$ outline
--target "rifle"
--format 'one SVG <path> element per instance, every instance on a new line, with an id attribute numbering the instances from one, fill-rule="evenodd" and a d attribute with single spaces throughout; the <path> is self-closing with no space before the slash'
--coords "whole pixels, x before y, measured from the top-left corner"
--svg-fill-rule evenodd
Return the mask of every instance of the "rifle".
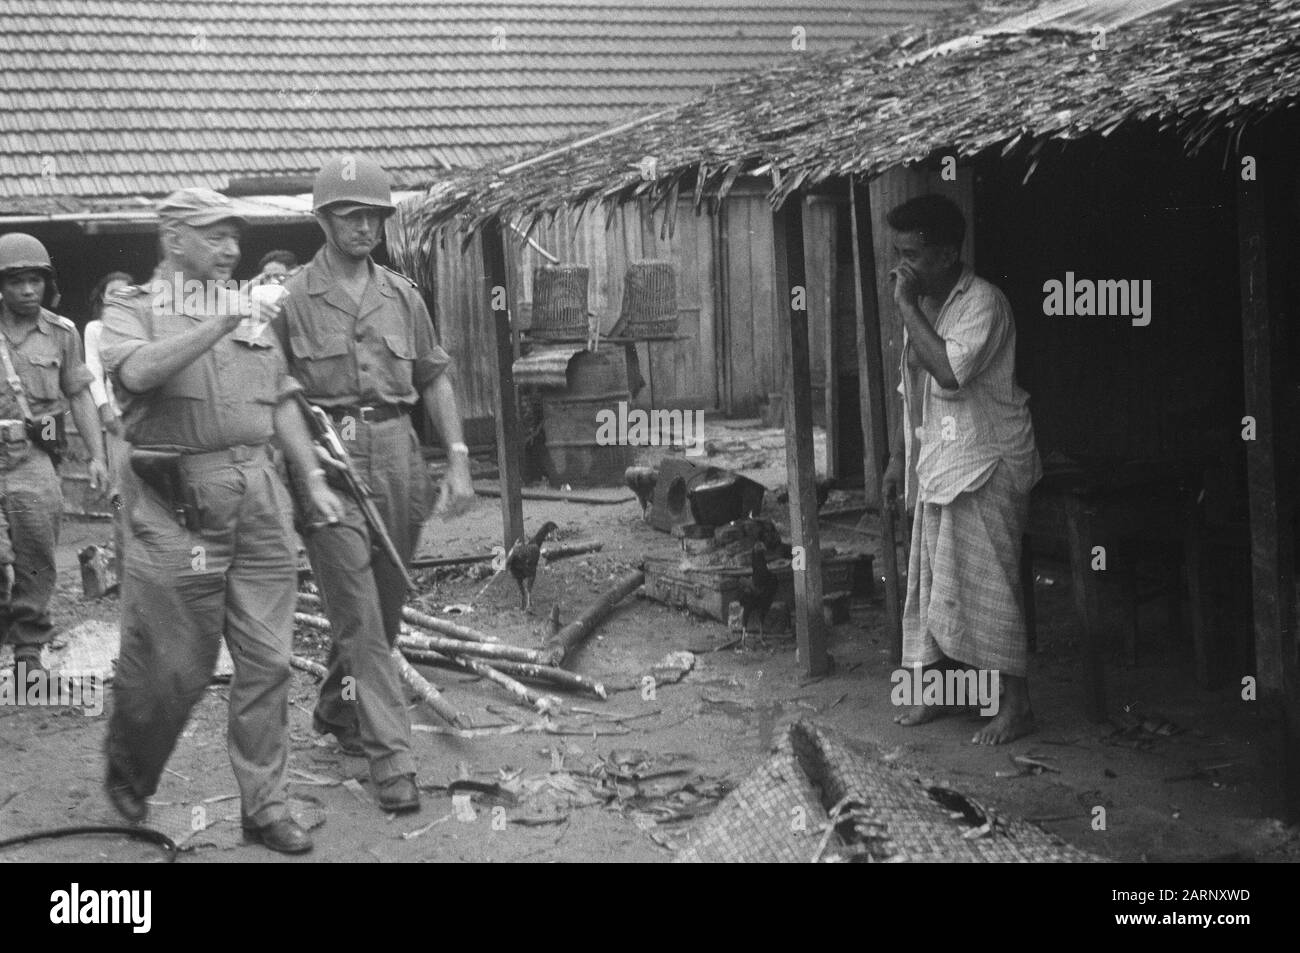
<path id="1" fill-rule="evenodd" d="M 335 464 L 331 468 L 341 487 L 357 504 L 371 536 L 372 544 L 380 549 L 401 575 L 408 591 L 416 588 L 399 554 L 373 501 L 371 490 L 357 474 L 344 445 L 327 413 L 321 408 L 310 404 L 300 390 L 295 396 L 305 416 L 313 439 Z"/>

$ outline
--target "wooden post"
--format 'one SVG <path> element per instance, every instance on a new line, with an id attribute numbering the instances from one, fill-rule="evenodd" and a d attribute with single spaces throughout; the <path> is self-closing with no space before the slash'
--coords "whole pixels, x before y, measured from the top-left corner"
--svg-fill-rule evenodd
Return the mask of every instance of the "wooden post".
<path id="1" fill-rule="evenodd" d="M 776 292 L 785 297 L 778 310 L 778 329 L 789 346 L 779 349 L 785 353 L 784 380 L 785 426 L 787 469 L 790 479 L 789 491 L 791 536 L 797 555 L 803 555 L 803 567 L 793 572 L 795 599 L 794 613 L 798 656 L 809 676 L 824 675 L 829 669 L 825 630 L 813 446 L 809 341 L 802 222 L 802 198 L 795 194 L 774 215 L 773 241 Z"/>
<path id="2" fill-rule="evenodd" d="M 1300 679 L 1297 672 L 1294 581 L 1295 541 L 1292 529 L 1293 490 L 1283 475 L 1280 457 L 1294 433 L 1281 385 L 1289 381 L 1282 317 L 1271 312 L 1268 296 L 1266 205 L 1258 183 L 1238 181 L 1237 208 L 1245 390 L 1244 414 L 1255 418 L 1255 439 L 1246 441 L 1250 523 L 1257 690 L 1262 709 L 1280 722 L 1280 737 L 1271 738 L 1262 758 L 1266 771 L 1276 771 L 1274 789 L 1281 788 L 1282 812 L 1288 821 L 1300 820 Z"/>
<path id="3" fill-rule="evenodd" d="M 902 646 L 902 613 L 897 556 L 894 507 L 884 505 L 878 493 L 889 454 L 889 438 L 887 422 L 888 394 L 892 391 L 883 366 L 880 313 L 877 305 L 876 270 L 870 201 L 867 187 L 850 179 L 850 198 L 855 284 L 855 304 L 859 369 L 859 395 L 864 443 L 864 476 L 868 491 L 867 499 L 880 503 L 881 538 L 879 546 L 885 585 L 886 631 L 894 664 L 901 664 Z"/>
<path id="4" fill-rule="evenodd" d="M 500 478 L 503 525 L 503 544 L 507 551 L 514 542 L 524 537 L 522 506 L 522 462 L 523 444 L 512 367 L 514 358 L 509 307 L 512 301 L 509 285 L 505 243 L 501 225 L 486 226 L 482 231 L 485 295 L 497 358 L 497 366 L 493 384 L 496 412 L 497 455 Z"/>

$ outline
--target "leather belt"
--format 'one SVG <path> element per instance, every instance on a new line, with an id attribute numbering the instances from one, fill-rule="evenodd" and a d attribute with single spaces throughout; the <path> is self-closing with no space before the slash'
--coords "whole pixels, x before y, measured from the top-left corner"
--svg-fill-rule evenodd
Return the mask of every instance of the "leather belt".
<path id="1" fill-rule="evenodd" d="M 25 421 L 17 419 L 0 419 L 0 441 L 7 443 L 25 442 L 29 440 Z"/>
<path id="2" fill-rule="evenodd" d="M 406 405 L 396 404 L 380 404 L 376 405 L 333 407 L 323 407 L 327 414 L 337 423 L 348 417 L 367 423 L 378 423 L 394 419 L 409 412 L 410 408 Z"/>
<path id="3" fill-rule="evenodd" d="M 187 463 L 198 464 L 221 463 L 241 463 L 263 459 L 270 459 L 272 455 L 271 447 L 265 443 L 260 445 L 238 445 L 220 450 L 207 452 L 185 453 L 181 455 L 183 460 Z"/>

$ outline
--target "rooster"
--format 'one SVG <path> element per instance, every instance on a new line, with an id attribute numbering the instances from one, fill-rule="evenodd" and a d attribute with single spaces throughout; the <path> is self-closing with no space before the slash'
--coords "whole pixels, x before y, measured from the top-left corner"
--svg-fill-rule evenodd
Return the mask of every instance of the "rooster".
<path id="1" fill-rule="evenodd" d="M 737 594 L 737 600 L 742 606 L 741 627 L 741 645 L 743 649 L 748 628 L 755 615 L 759 618 L 759 640 L 762 641 L 764 621 L 767 613 L 770 609 L 779 587 L 778 577 L 770 571 L 767 565 L 765 547 L 761 544 L 755 544 L 752 553 L 752 578 L 744 582 Z"/>
<path id="2" fill-rule="evenodd" d="M 553 522 L 547 521 L 527 542 L 517 541 L 511 548 L 506 557 L 506 567 L 515 579 L 521 593 L 522 608 L 531 615 L 531 591 L 540 560 L 542 542 L 559 527 Z"/>
<path id="3" fill-rule="evenodd" d="M 645 518 L 652 500 L 657 481 L 658 474 L 655 469 L 643 466 L 634 466 L 627 468 L 625 474 L 625 483 L 636 495 L 643 509 L 643 519 Z"/>
<path id="4" fill-rule="evenodd" d="M 824 478 L 815 480 L 815 490 L 816 504 L 818 509 L 824 506 L 830 494 L 836 487 L 836 480 L 832 478 Z M 788 488 L 779 493 L 776 498 L 778 502 L 788 504 L 790 493 Z"/>

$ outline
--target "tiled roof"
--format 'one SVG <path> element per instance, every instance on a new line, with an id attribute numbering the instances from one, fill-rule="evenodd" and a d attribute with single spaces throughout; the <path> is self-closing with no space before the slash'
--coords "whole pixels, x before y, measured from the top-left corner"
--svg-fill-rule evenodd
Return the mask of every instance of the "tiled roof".
<path id="1" fill-rule="evenodd" d="M 650 107 L 683 100 L 721 80 L 792 56 L 796 29 L 801 27 L 808 52 L 822 51 L 930 18 L 957 0 L 534 0 L 468 3 L 439 0 L 194 0 L 0 0 L 5 49 L 0 57 L 0 212 L 47 206 L 58 196 L 103 197 L 161 194 L 185 184 L 225 188 L 231 179 L 310 175 L 331 152 L 371 149 L 404 186 L 425 185 L 443 168 L 479 165 L 601 127 Z"/>

